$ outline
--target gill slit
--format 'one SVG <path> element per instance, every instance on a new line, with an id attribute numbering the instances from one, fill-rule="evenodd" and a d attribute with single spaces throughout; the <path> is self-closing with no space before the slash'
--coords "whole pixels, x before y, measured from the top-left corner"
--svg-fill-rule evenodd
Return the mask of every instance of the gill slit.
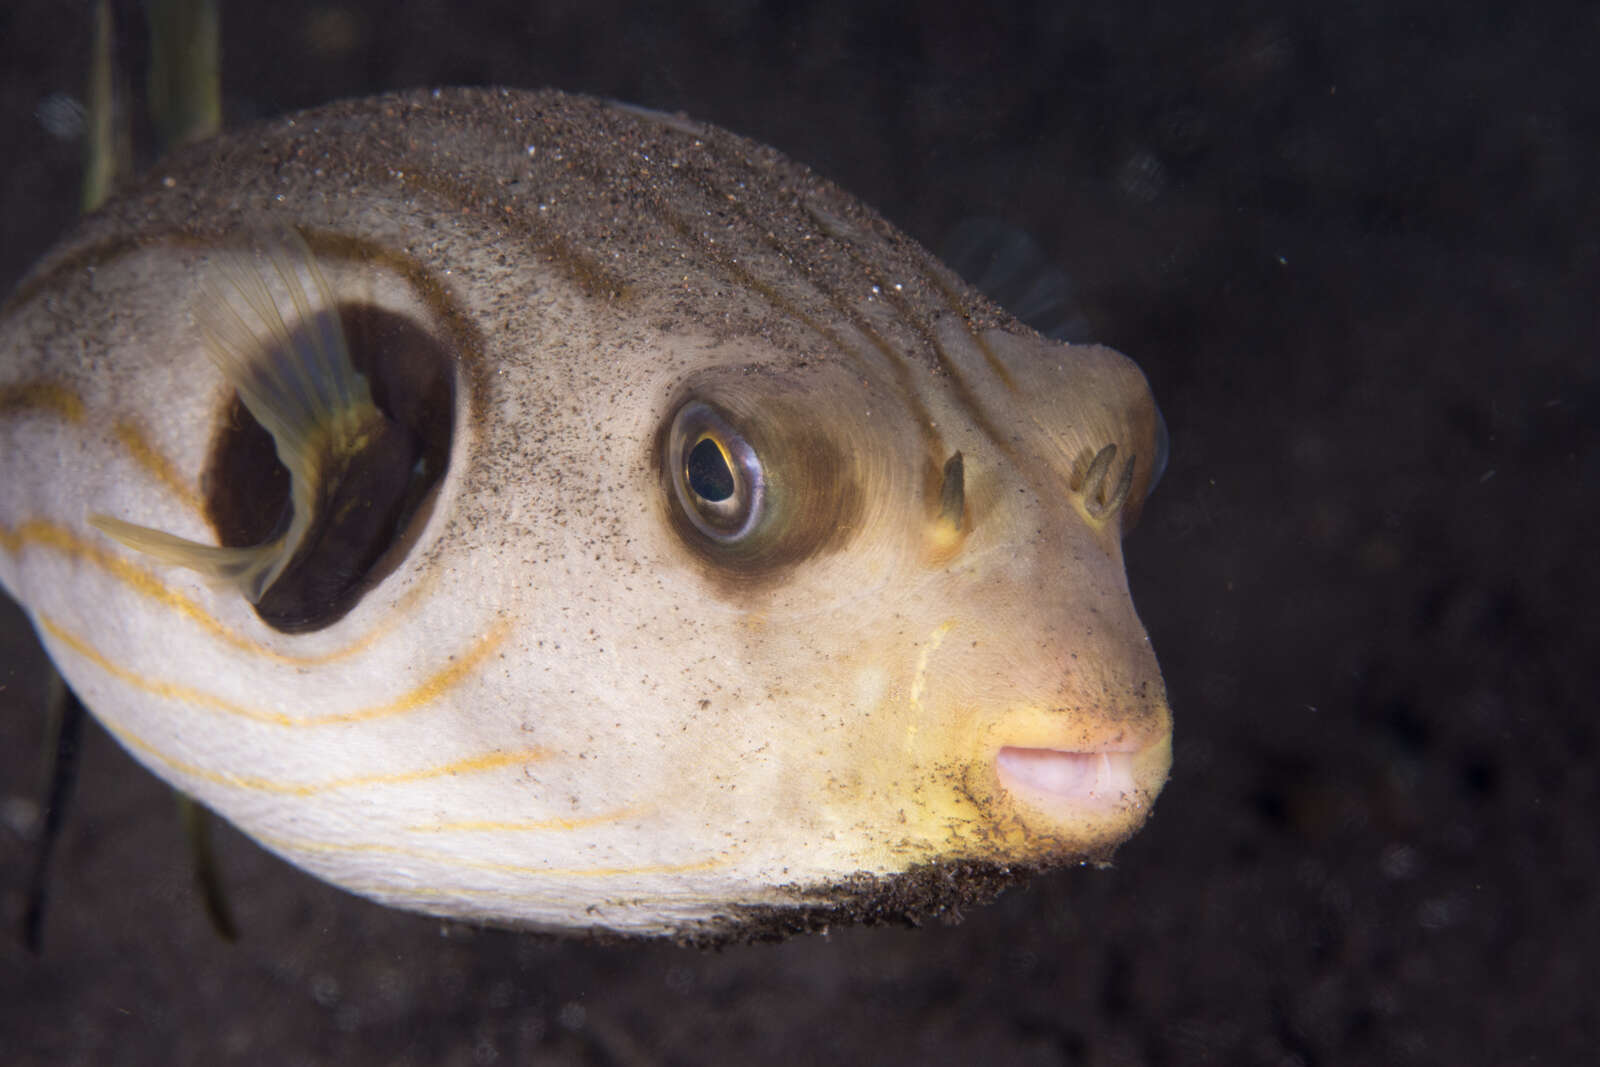
<path id="1" fill-rule="evenodd" d="M 34 517 L 10 531 L 0 525 L 0 547 L 14 554 L 31 545 L 48 548 L 95 566 L 132 591 L 153 598 L 229 646 L 258 657 L 299 666 L 316 666 L 351 656 L 377 643 L 407 619 L 433 584 L 433 575 L 410 589 L 371 630 L 345 646 L 325 653 L 298 654 L 279 651 L 228 626 L 151 572 L 57 522 Z M 413 256 L 364 239 L 332 231 L 299 229 L 314 254 L 346 264 L 362 264 L 386 269 L 403 279 L 419 297 L 457 357 L 458 396 L 465 393 L 465 422 L 474 426 L 481 422 L 486 371 L 481 333 L 437 278 Z M 221 231 L 187 232 L 169 227 L 155 227 L 151 232 L 107 239 L 78 250 L 17 288 L 0 309 L 0 318 L 30 300 L 60 276 L 89 268 L 103 269 L 126 256 L 157 247 L 203 252 L 237 237 Z M 74 425 L 83 425 L 89 413 L 81 397 L 68 387 L 45 379 L 0 385 L 0 415 L 51 414 Z M 124 419 L 114 424 L 113 435 L 133 460 L 198 514 L 203 510 L 197 497 L 174 473 L 176 466 L 153 447 L 135 421 Z M 621 283 L 592 272 L 586 276 L 574 261 L 563 262 L 571 273 L 611 285 Z M 434 192 L 465 197 L 465 192 L 441 184 Z"/>

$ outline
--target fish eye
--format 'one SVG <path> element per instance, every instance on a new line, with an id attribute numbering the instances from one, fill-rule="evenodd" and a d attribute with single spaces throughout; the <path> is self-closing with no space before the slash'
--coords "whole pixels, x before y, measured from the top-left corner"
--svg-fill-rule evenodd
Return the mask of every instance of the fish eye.
<path id="1" fill-rule="evenodd" d="M 703 402 L 691 401 L 683 406 L 674 418 L 669 437 L 668 457 L 669 475 L 677 505 L 699 532 L 719 544 L 732 544 L 740 541 L 759 525 L 767 492 L 763 466 L 753 446 L 719 412 Z"/>

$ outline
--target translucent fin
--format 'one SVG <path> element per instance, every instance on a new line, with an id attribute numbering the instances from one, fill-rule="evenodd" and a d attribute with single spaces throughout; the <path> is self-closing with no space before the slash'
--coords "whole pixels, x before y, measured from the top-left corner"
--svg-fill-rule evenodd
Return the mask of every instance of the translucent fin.
<path id="1" fill-rule="evenodd" d="M 1162 478 L 1169 462 L 1171 446 L 1169 430 L 1158 406 L 1155 410 L 1155 433 L 1156 439 L 1155 454 L 1150 475 L 1145 490 L 1146 499 L 1152 494 Z"/>
<path id="2" fill-rule="evenodd" d="M 163 150 L 213 136 L 221 129 L 219 15 L 217 0 L 147 0 L 146 9 L 150 43 L 150 64 L 147 76 L 147 95 L 151 116 L 161 139 Z"/>
<path id="3" fill-rule="evenodd" d="M 93 515 L 89 520 L 92 526 L 128 547 L 166 563 L 197 571 L 213 581 L 236 588 L 254 604 L 288 557 L 283 554 L 282 539 L 261 546 L 234 548 L 207 545 L 103 515 Z"/>
<path id="4" fill-rule="evenodd" d="M 998 304 L 1046 337 L 1074 344 L 1092 340 L 1089 322 L 1080 308 L 1069 276 L 1059 267 L 1049 262 L 1032 238 L 1018 228 L 1000 220 L 980 217 L 962 221 L 947 234 L 940 248 L 941 258 L 955 271 Z"/>
<path id="5" fill-rule="evenodd" d="M 86 212 L 96 210 L 104 203 L 119 179 L 126 177 L 132 170 L 132 131 L 126 103 L 129 97 L 126 82 L 115 60 L 115 17 L 111 0 L 100 0 L 94 5 L 90 71 L 86 89 L 85 166 L 81 192 L 81 207 Z"/>
<path id="6" fill-rule="evenodd" d="M 105 516 L 92 517 L 94 526 L 132 548 L 173 564 L 188 567 L 234 587 L 254 604 L 300 550 L 309 530 L 326 480 L 370 444 L 387 423 L 372 401 L 368 383 L 351 363 L 334 296 L 304 240 L 292 230 L 262 242 L 249 252 L 224 254 L 213 265 L 194 315 L 212 359 L 250 413 L 272 435 L 279 460 L 290 473 L 290 521 L 280 537 L 256 547 L 230 548 L 205 545 Z"/>
<path id="7" fill-rule="evenodd" d="M 196 887 L 213 930 L 225 942 L 232 943 L 238 940 L 238 928 L 233 918 L 210 839 L 210 816 L 208 810 L 191 797 L 174 789 L 180 822 L 190 850 Z"/>

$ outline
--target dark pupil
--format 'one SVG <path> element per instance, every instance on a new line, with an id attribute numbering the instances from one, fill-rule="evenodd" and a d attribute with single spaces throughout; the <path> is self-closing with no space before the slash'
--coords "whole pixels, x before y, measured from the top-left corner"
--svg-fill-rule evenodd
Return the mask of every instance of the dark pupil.
<path id="1" fill-rule="evenodd" d="M 709 502 L 720 502 L 732 496 L 734 491 L 733 475 L 720 450 L 710 438 L 701 439 L 692 449 L 687 459 L 687 478 L 690 488 L 700 497 Z"/>

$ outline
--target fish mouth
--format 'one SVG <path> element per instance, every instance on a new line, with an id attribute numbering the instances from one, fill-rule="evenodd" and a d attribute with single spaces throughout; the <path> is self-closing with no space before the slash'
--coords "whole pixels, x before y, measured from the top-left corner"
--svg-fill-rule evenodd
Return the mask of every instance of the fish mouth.
<path id="1" fill-rule="evenodd" d="M 1006 746 L 999 749 L 994 763 L 1000 786 L 1015 800 L 1054 816 L 1077 820 L 1131 807 L 1146 808 L 1165 779 L 1168 759 L 1162 759 L 1163 738 L 1138 746 L 1123 744 L 1079 750 L 1033 747 Z"/>

